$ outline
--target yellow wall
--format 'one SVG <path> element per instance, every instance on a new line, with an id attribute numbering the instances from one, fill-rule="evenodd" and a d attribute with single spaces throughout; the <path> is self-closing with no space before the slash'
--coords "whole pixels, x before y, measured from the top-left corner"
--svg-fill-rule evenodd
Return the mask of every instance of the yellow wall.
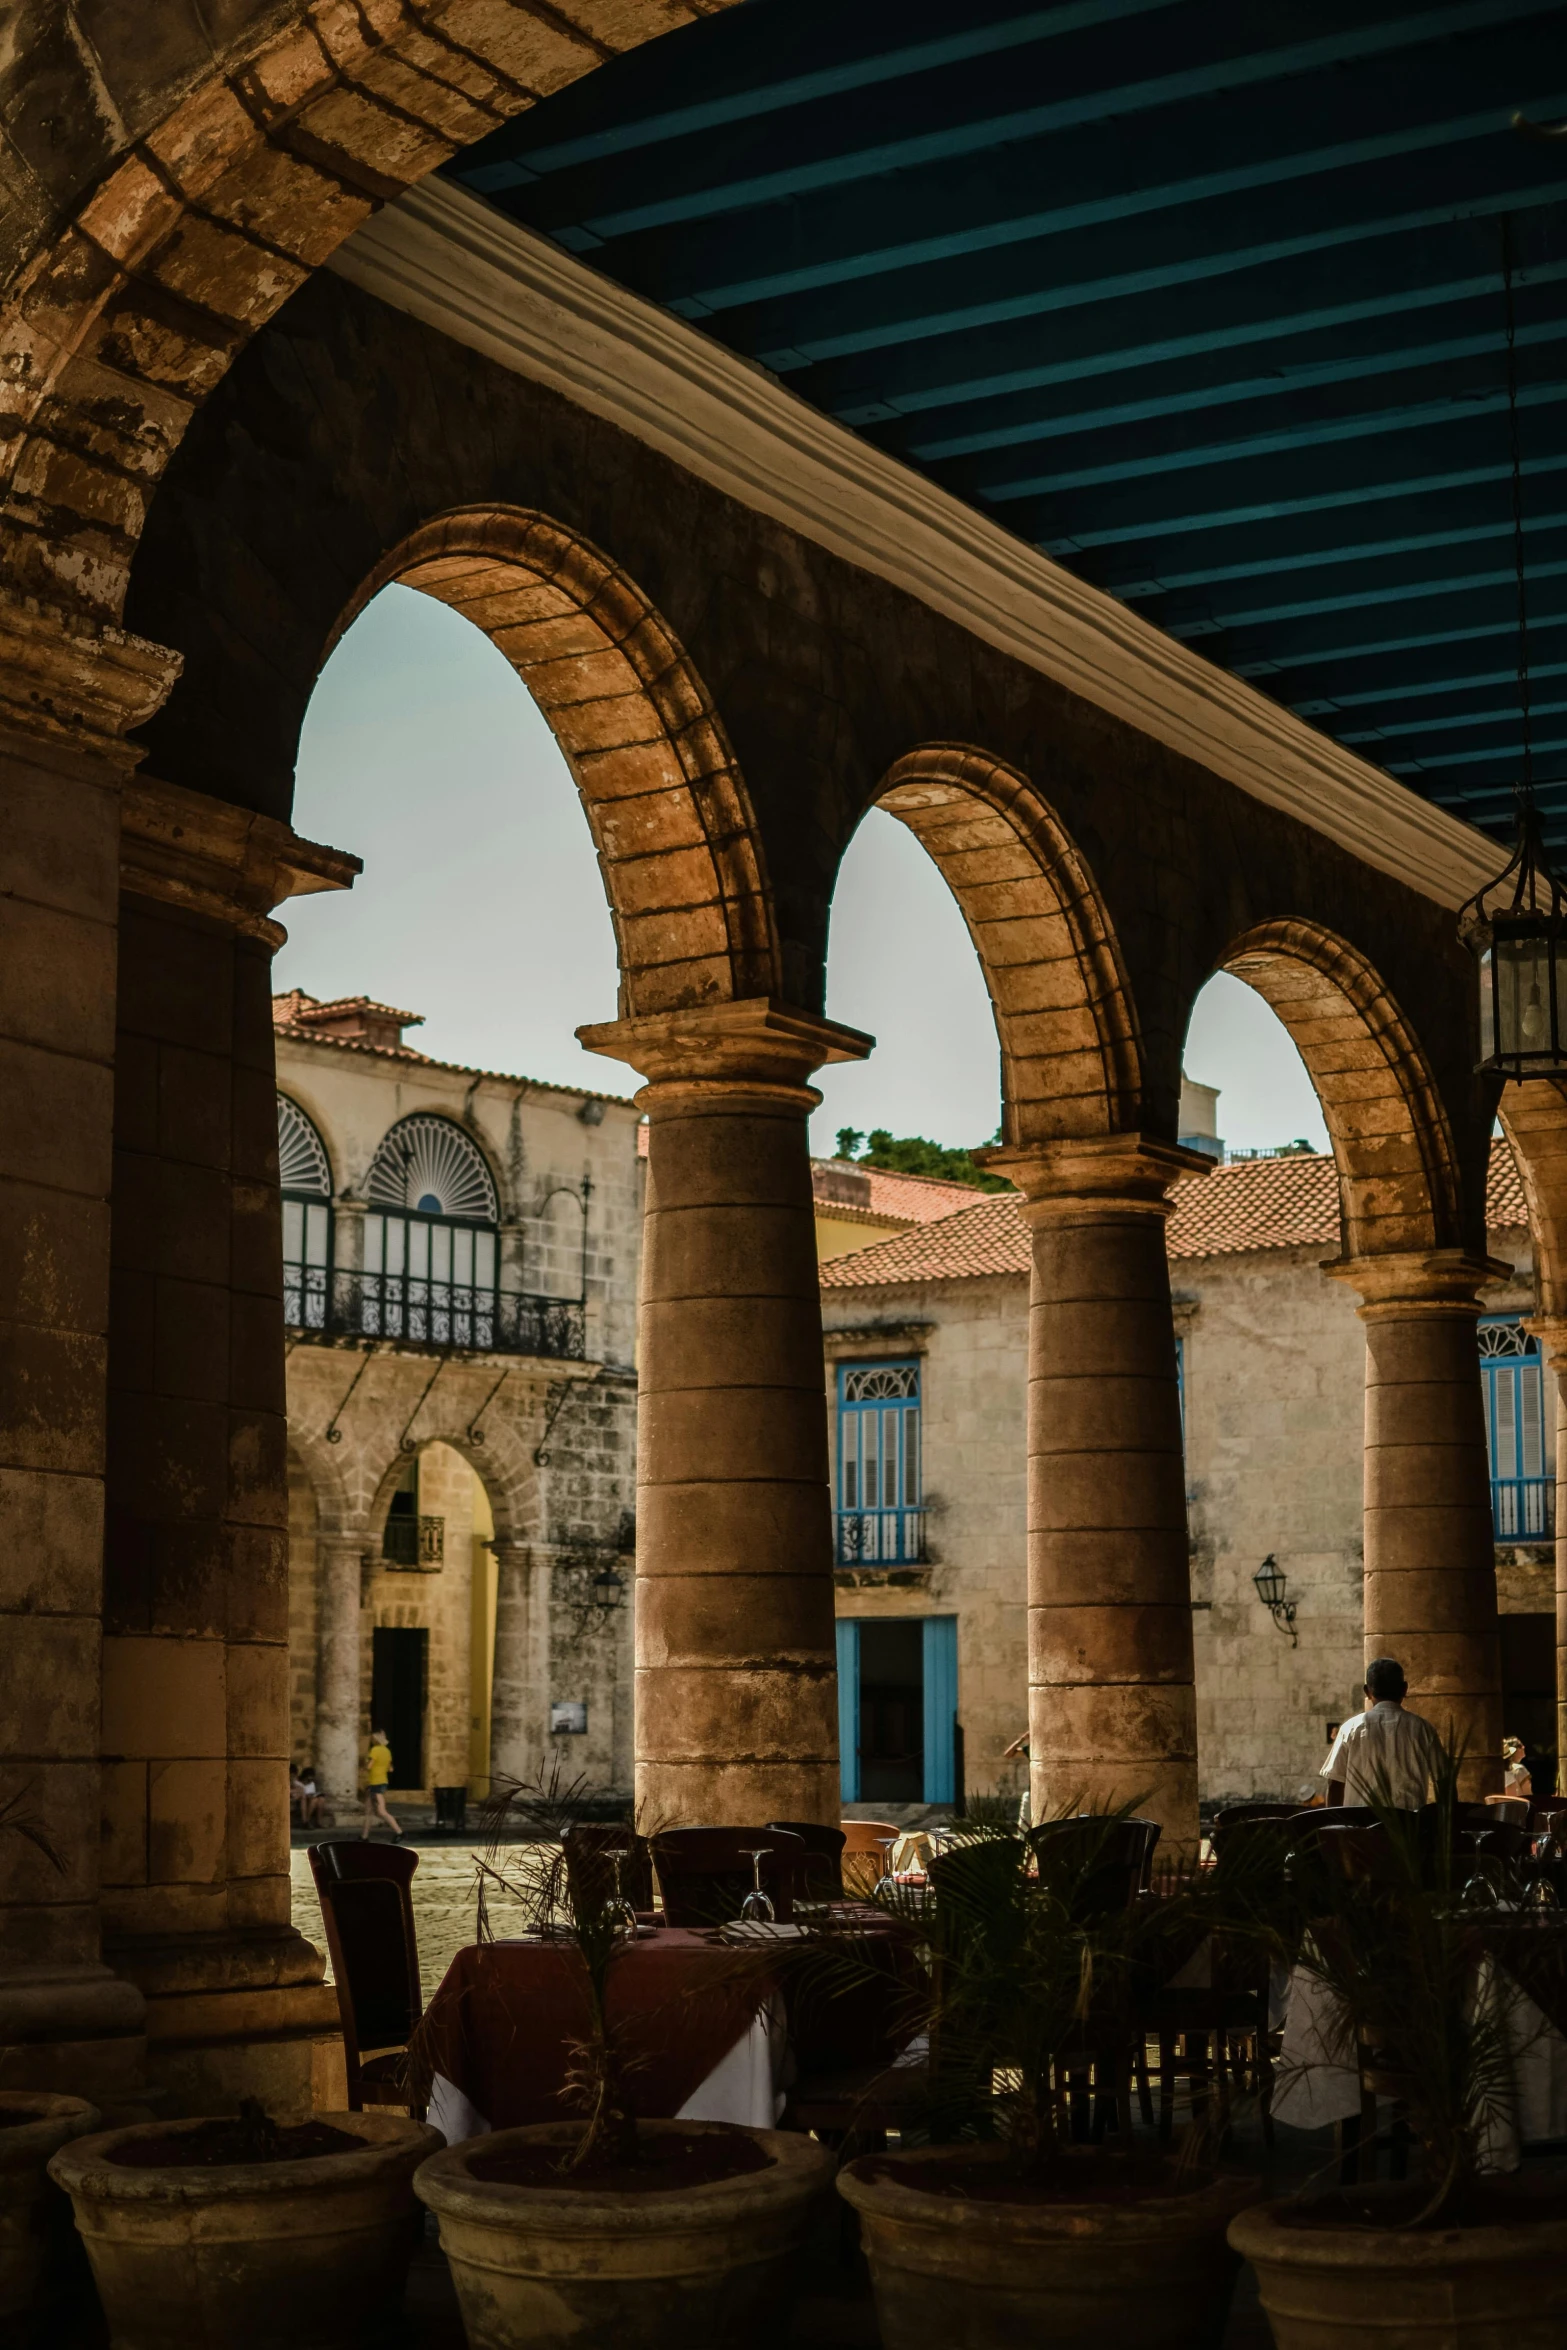
<path id="1" fill-rule="evenodd" d="M 486 1490 L 476 1472 L 473 1476 L 473 1562 L 471 1582 L 472 1627 L 470 1647 L 471 1695 L 468 1782 L 470 1800 L 488 1796 L 497 1576 L 496 1558 L 488 1543 L 493 1534 L 493 1520 Z"/>
<path id="2" fill-rule="evenodd" d="M 907 1219 L 859 1216 L 835 1216 L 829 1206 L 818 1205 L 815 1218 L 818 1259 L 824 1261 L 868 1246 L 906 1228 Z"/>

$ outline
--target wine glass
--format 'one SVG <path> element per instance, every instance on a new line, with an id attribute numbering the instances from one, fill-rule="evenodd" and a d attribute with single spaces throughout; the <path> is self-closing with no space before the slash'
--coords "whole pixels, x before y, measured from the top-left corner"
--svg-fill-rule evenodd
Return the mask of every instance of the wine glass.
<path id="1" fill-rule="evenodd" d="M 634 1940 L 639 1930 L 635 1910 L 623 1889 L 622 1869 L 627 1853 L 625 1848 L 612 1848 L 608 1854 L 613 1871 L 613 1891 L 606 1905 L 607 1914 L 615 1934 Z"/>
<path id="2" fill-rule="evenodd" d="M 745 1894 L 741 1907 L 741 1919 L 747 1923 L 770 1924 L 775 1921 L 774 1903 L 761 1886 L 760 1865 L 772 1848 L 768 1847 L 744 1852 L 744 1857 L 751 1858 L 753 1869 L 753 1888 Z"/>
<path id="3" fill-rule="evenodd" d="M 896 1883 L 891 1868 L 891 1857 L 896 1845 L 896 1838 L 878 1838 L 877 1843 L 882 1855 L 882 1871 L 875 1888 L 876 1896 L 883 1898 L 891 1896 L 896 1891 Z"/>
<path id="4" fill-rule="evenodd" d="M 1462 1906 L 1467 1909 L 1490 1907 L 1495 1899 L 1495 1890 L 1485 1870 L 1484 1849 L 1490 1839 L 1490 1831 L 1486 1829 L 1472 1832 L 1472 1841 L 1475 1872 L 1465 1881 L 1460 1898 Z"/>

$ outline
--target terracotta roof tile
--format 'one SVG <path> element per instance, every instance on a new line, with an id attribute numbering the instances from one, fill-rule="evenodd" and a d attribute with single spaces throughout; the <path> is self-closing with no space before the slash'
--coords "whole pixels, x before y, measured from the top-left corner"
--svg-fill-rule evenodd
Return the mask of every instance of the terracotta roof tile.
<path id="1" fill-rule="evenodd" d="M 1180 1260 L 1299 1246 L 1333 1251 L 1339 1244 L 1338 1192 L 1333 1160 L 1326 1154 L 1291 1154 L 1263 1159 L 1235 1161 L 1204 1176 L 1184 1178 L 1172 1188 L 1175 1208 L 1167 1227 L 1169 1255 Z M 824 1291 L 999 1276 L 1027 1277 L 1030 1251 L 1016 1193 L 986 1195 L 960 1211 L 831 1260 L 820 1269 Z M 1509 1146 L 1500 1140 L 1493 1144 L 1487 1195 L 1487 1227 L 1502 1230 L 1526 1222 L 1522 1188 Z"/>

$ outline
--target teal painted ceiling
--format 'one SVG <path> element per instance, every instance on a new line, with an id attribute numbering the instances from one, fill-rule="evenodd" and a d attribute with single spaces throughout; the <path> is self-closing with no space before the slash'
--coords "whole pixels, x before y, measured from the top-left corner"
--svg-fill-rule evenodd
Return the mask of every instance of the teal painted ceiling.
<path id="1" fill-rule="evenodd" d="M 1567 119 L 1567 6 L 1531 0 L 1394 8 L 1379 0 L 1086 0 L 1045 8 L 1004 0 L 749 0 L 605 66 L 454 160 L 449 174 L 510 215 L 778 375 L 793 391 L 1446 808 L 1508 836 L 1521 743 L 1502 253 L 1512 251 L 1536 772 L 1552 841 L 1567 845 L 1567 143 L 1514 128 Z"/>

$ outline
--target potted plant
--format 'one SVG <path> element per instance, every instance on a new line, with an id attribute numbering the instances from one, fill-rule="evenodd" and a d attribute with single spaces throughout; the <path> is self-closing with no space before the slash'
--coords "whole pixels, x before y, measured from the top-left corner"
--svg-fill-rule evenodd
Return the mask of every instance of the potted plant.
<path id="1" fill-rule="evenodd" d="M 634 2073 L 610 2013 L 610 1982 L 637 1931 L 634 1912 L 611 1891 L 575 1895 L 556 1840 L 516 1847 L 504 1869 L 498 1859 L 500 1820 L 512 1809 L 534 1824 L 552 1807 L 521 1789 L 503 1791 L 480 1881 L 508 1894 L 535 1931 L 556 1937 L 581 1977 L 582 2027 L 571 2049 L 563 2120 L 505 2130 L 454 2145 L 422 2164 L 415 2190 L 436 2214 L 472 2350 L 559 2343 L 580 2350 L 632 2342 L 641 2350 L 765 2334 L 789 2301 L 797 2256 L 815 2204 L 832 2182 L 833 2157 L 806 2136 L 722 2124 L 638 2118 L 633 2102 Z"/>
<path id="2" fill-rule="evenodd" d="M 1130 2049 L 1139 2031 L 1138 1998 L 1178 1964 L 1176 1936 L 1194 1931 L 1194 1900 L 1130 1901 L 1111 1861 L 1125 1812 L 1086 1816 L 1081 1827 L 1043 1850 L 1037 1868 L 1018 1833 L 982 1821 L 935 1861 L 928 1896 L 893 1886 L 875 1896 L 884 1921 L 876 1934 L 826 1930 L 840 1981 L 861 1965 L 885 1966 L 890 1943 L 906 1988 L 905 2026 L 922 2026 L 931 2047 L 927 2145 L 853 2160 L 839 2176 L 839 2191 L 859 2213 L 884 2350 L 922 2350 L 933 2341 L 961 2341 L 967 2350 L 1013 2350 L 1018 2341 L 1047 2340 L 1054 2350 L 1135 2342 L 1141 2350 L 1195 2350 L 1218 2339 L 1239 2264 L 1225 2247 L 1228 2222 L 1260 2189 L 1248 2179 L 1218 2173 L 1194 2141 L 1177 2156 L 1074 2142 L 1059 2069 L 1074 2048 Z"/>
<path id="3" fill-rule="evenodd" d="M 1284 1915 L 1253 1904 L 1250 1924 L 1337 2013 L 1343 2061 L 1369 2070 L 1399 2117 L 1409 2176 L 1257 2205 L 1235 2218 L 1229 2241 L 1258 2271 L 1261 2298 L 1280 2350 L 1311 2350 L 1351 2329 L 1427 2350 L 1539 2350 L 1567 2339 L 1567 2198 L 1546 2178 L 1535 2184 L 1498 2175 L 1499 2143 L 1510 2132 L 1517 2063 L 1532 2037 L 1514 1968 L 1560 2013 L 1567 1980 L 1567 1920 L 1517 1905 L 1525 1886 L 1453 1833 L 1458 1754 L 1448 1751 L 1436 1802 L 1417 1813 L 1395 1807 L 1385 1789 L 1371 1803 L 1366 1827 L 1332 1827 L 1297 1853 Z"/>
<path id="4" fill-rule="evenodd" d="M 387 2112 L 324 2114 L 295 2127 L 279 2127 L 248 2099 L 236 2119 L 155 2121 L 76 2139 L 54 2155 L 48 2172 L 70 2197 L 114 2342 L 143 2350 L 188 2350 L 209 2343 L 233 2350 L 379 2350 L 398 2312 L 417 2225 L 412 2175 L 441 2137 L 424 2124 Z"/>

